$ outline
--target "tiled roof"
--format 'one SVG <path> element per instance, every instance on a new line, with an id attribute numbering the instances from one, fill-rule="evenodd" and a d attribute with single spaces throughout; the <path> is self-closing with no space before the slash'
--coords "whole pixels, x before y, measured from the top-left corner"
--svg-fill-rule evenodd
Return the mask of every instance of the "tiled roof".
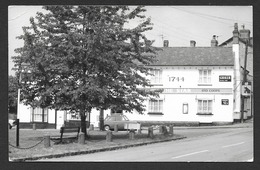
<path id="1" fill-rule="evenodd" d="M 165 47 L 160 51 L 158 51 L 158 56 L 157 54 L 158 61 L 150 65 L 162 65 L 181 66 L 232 66 L 234 65 L 233 53 L 231 47 Z"/>

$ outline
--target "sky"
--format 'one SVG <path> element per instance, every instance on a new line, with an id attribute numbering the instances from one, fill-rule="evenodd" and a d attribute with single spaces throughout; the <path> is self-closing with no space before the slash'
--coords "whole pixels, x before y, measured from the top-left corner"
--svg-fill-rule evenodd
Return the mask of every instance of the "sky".
<path id="1" fill-rule="evenodd" d="M 145 33 L 148 39 L 155 41 L 153 45 L 157 47 L 163 47 L 163 40 L 169 40 L 169 47 L 189 47 L 191 39 L 192 40 L 196 41 L 196 47 L 210 47 L 210 42 L 213 36 L 216 34 L 219 44 L 232 37 L 232 32 L 234 29 L 234 23 L 238 23 L 239 29 L 242 29 L 242 25 L 251 31 L 251 36 L 253 36 L 253 10 L 252 6 L 146 6 L 147 11 L 143 14 L 147 17 L 150 17 L 153 24 L 153 29 Z M 42 9 L 42 6 L 8 6 L 8 47 L 9 52 L 8 57 L 9 61 L 8 68 L 9 66 L 8 75 L 14 75 L 14 71 L 12 69 L 14 66 L 11 57 L 17 55 L 13 50 L 23 46 L 23 41 L 16 38 L 18 36 L 23 34 L 22 27 L 30 25 L 29 18 L 31 17 L 35 17 L 37 12 L 41 12 L 45 13 L 46 11 Z M 134 21 L 128 24 L 130 28 L 138 24 L 138 21 Z"/>

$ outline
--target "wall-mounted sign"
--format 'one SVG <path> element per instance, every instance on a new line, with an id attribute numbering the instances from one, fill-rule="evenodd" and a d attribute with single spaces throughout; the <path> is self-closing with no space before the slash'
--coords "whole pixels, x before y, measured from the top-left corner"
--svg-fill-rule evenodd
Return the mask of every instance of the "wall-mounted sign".
<path id="1" fill-rule="evenodd" d="M 250 96 L 251 92 L 251 82 L 245 82 L 242 86 L 242 95 L 245 96 Z"/>
<path id="2" fill-rule="evenodd" d="M 219 78 L 219 82 L 231 82 L 231 76 L 229 75 L 220 75 Z"/>
<path id="3" fill-rule="evenodd" d="M 229 105 L 229 99 L 222 99 L 221 101 L 222 105 Z"/>

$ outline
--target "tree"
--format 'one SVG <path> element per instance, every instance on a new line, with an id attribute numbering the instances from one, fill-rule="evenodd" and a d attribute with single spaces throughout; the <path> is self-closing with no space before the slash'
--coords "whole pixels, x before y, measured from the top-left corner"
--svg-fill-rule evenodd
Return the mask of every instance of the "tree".
<path id="1" fill-rule="evenodd" d="M 17 76 L 12 76 L 10 75 L 8 79 L 8 107 L 9 113 L 17 113 L 17 109 L 18 87 L 18 80 Z"/>
<path id="2" fill-rule="evenodd" d="M 149 97 L 156 97 L 159 91 L 149 91 L 138 88 L 148 86 L 148 80 L 143 76 L 149 74 L 149 70 L 146 66 L 155 61 L 155 48 L 152 47 L 152 42 L 147 39 L 143 33 L 148 30 L 152 29 L 150 19 L 140 14 L 146 10 L 142 7 L 137 7 L 132 10 L 126 6 L 45 6 L 43 8 L 50 12 L 46 14 L 38 13 L 36 17 L 30 19 L 31 27 L 23 27 L 24 34 L 17 38 L 24 39 L 24 46 L 15 50 L 20 55 L 13 57 L 14 61 L 19 68 L 22 62 L 30 64 L 31 76 L 24 76 L 22 88 L 25 103 L 32 106 L 49 107 L 56 109 L 68 110 L 80 112 L 82 132 L 86 133 L 86 123 L 85 125 L 86 114 L 91 112 L 91 109 L 96 108 L 102 110 L 116 107 L 128 111 L 136 110 L 142 114 L 144 110 L 144 106 L 141 102 Z M 144 19 L 140 24 L 133 28 L 125 28 L 125 24 L 130 20 L 137 18 Z"/>

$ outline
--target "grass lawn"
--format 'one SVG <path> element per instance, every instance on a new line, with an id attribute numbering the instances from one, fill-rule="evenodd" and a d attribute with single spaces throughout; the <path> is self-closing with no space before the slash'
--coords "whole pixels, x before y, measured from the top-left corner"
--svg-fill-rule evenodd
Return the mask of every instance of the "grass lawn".
<path id="1" fill-rule="evenodd" d="M 117 146 L 122 146 L 130 144 L 135 144 L 159 140 L 167 138 L 175 138 L 180 136 L 177 135 L 166 137 L 161 134 L 159 134 L 158 130 L 154 130 L 155 138 L 153 139 L 147 138 L 147 130 L 142 130 L 142 134 L 135 134 L 135 139 L 131 140 L 129 138 L 128 132 L 126 131 L 113 132 L 113 142 L 106 142 L 106 131 L 102 131 L 96 130 L 92 131 L 88 131 L 89 139 L 86 139 L 85 144 L 78 144 L 78 141 L 75 139 L 66 139 L 64 144 L 55 144 L 54 145 L 55 141 L 51 140 L 51 146 L 47 148 L 44 147 L 44 142 L 43 140 L 45 135 L 49 135 L 52 138 L 58 138 L 60 135 L 60 131 L 55 129 L 39 129 L 35 130 L 29 129 L 20 129 L 19 134 L 19 148 L 16 148 L 16 129 L 9 129 L 9 156 L 10 160 L 18 159 L 23 158 L 35 157 L 49 155 L 61 154 L 92 150 L 105 148 Z M 64 137 L 76 136 L 76 132 L 68 135 L 64 133 Z"/>

